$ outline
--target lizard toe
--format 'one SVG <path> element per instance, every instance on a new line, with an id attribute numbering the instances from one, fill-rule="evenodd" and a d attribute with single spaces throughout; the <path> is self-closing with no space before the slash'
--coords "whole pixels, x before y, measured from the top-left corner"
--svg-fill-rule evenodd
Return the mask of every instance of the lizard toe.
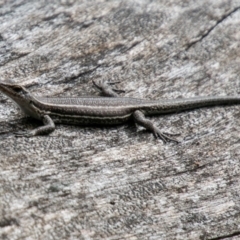
<path id="1" fill-rule="evenodd" d="M 32 132 L 26 131 L 19 131 L 15 133 L 15 136 L 18 137 L 29 137 L 33 136 Z"/>

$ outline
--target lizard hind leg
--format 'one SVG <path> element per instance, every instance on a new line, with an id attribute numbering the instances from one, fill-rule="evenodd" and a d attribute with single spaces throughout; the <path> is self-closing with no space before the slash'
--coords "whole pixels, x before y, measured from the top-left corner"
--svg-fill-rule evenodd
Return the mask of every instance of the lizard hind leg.
<path id="1" fill-rule="evenodd" d="M 97 82 L 93 80 L 93 85 L 98 89 L 105 95 L 111 97 L 119 97 L 118 93 L 123 93 L 126 91 L 122 90 L 113 88 L 112 89 L 110 85 L 113 85 L 119 82 L 108 82 L 110 83 L 103 81 L 99 81 Z"/>
<path id="2" fill-rule="evenodd" d="M 154 123 L 149 120 L 145 118 L 144 114 L 139 110 L 137 110 L 133 113 L 133 117 L 136 123 L 142 126 L 151 131 L 156 138 L 160 138 L 164 143 L 173 141 L 171 142 L 179 143 L 179 141 L 169 136 L 175 136 L 180 134 L 174 134 L 161 132 L 161 131 Z"/>

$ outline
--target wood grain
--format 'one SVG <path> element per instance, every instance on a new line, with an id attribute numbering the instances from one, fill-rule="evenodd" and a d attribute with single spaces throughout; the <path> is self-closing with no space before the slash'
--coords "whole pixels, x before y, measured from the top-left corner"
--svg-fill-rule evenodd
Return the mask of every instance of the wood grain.
<path id="1" fill-rule="evenodd" d="M 131 124 L 106 128 L 57 125 L 57 130 L 48 136 L 28 138 L 15 138 L 14 133 L 19 130 L 35 128 L 39 123 L 23 117 L 13 103 L 4 96 L 0 94 L 0 239 L 132 239 L 238 239 L 240 234 L 240 138 L 240 120 L 239 106 L 216 107 L 150 118 L 166 132 L 181 132 L 181 144 L 164 144 L 156 139 L 148 132 Z M 92 85 L 92 79 L 119 81 L 118 88 L 126 90 L 125 96 L 151 99 L 219 95 L 240 95 L 240 1 L 207 0 L 135 1 L 109 1 L 105 0 L 87 1 L 62 0 L 48 1 L 18 1 L 0 1 L 0 80 L 16 82 L 25 86 L 37 96 L 61 96 L 100 95 Z"/>

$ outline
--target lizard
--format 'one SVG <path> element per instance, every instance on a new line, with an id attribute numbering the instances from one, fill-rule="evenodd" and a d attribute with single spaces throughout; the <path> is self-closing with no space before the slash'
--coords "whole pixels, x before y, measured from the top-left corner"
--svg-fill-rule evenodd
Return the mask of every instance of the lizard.
<path id="1" fill-rule="evenodd" d="M 14 101 L 26 115 L 39 120 L 43 122 L 43 126 L 38 127 L 30 131 L 21 131 L 16 133 L 16 136 L 23 136 L 28 137 L 52 133 L 55 129 L 55 123 L 87 125 L 109 125 L 122 124 L 132 119 L 138 124 L 151 131 L 155 137 L 160 139 L 164 142 L 172 141 L 179 142 L 173 136 L 178 134 L 165 133 L 161 131 L 153 122 L 146 118 L 148 115 L 172 113 L 206 107 L 219 105 L 240 104 L 240 95 L 234 96 L 218 96 L 186 98 L 150 100 L 137 98 L 121 97 L 118 94 L 125 91 L 112 88 L 110 86 L 116 83 L 107 83 L 100 80 L 97 84 L 94 80 L 92 83 L 108 97 L 96 97 L 92 96 L 86 97 L 64 97 L 60 98 L 54 97 L 43 97 L 35 96 L 24 87 L 18 84 L 11 83 L 0 81 L 0 91 Z"/>

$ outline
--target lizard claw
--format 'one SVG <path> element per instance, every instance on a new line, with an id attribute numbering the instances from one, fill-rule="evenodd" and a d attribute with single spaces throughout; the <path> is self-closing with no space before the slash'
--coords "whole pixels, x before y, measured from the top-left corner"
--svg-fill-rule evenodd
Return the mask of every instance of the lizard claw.
<path id="1" fill-rule="evenodd" d="M 15 136 L 18 137 L 30 137 L 34 135 L 31 131 L 19 131 L 15 133 Z"/>
<path id="2" fill-rule="evenodd" d="M 173 136 L 180 136 L 182 134 L 178 133 L 173 133 L 163 132 L 164 135 Z"/>
<path id="3" fill-rule="evenodd" d="M 180 143 L 179 141 L 175 139 L 170 137 L 170 136 L 174 136 L 179 135 L 181 134 L 173 134 L 161 132 L 159 129 L 156 129 L 153 133 L 156 138 L 160 138 L 164 143 L 171 142 Z"/>
<path id="4" fill-rule="evenodd" d="M 117 82 L 108 82 L 109 85 L 114 85 L 120 83 L 120 81 L 115 81 Z"/>
<path id="5" fill-rule="evenodd" d="M 100 82 L 99 81 L 97 84 L 95 80 L 92 80 L 93 85 L 97 88 L 97 89 L 102 90 L 102 87 Z"/>
<path id="6" fill-rule="evenodd" d="M 111 89 L 114 91 L 118 93 L 125 93 L 125 91 L 120 89 Z"/>

